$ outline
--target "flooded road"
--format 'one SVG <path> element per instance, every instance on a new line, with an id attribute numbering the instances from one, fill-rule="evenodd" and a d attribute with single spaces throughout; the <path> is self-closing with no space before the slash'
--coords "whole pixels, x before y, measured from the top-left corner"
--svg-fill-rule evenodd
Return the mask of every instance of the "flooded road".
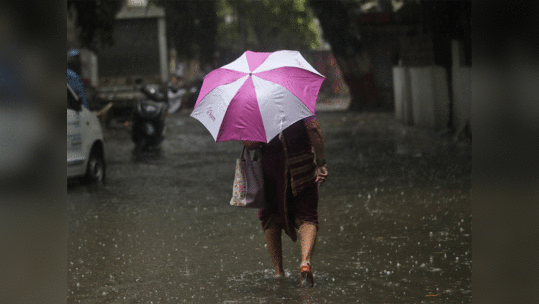
<path id="1" fill-rule="evenodd" d="M 389 114 L 322 112 L 317 115 L 323 130 L 330 176 L 320 191 L 320 229 L 313 259 L 316 286 L 311 289 L 299 289 L 300 247 L 285 236 L 283 243 L 284 265 L 288 276 L 280 281 L 272 278 L 273 268 L 255 210 L 247 210 L 227 205 L 231 197 L 235 163 L 242 146 L 233 142 L 215 143 L 209 132 L 185 111 L 167 117 L 167 133 L 161 154 L 136 161 L 132 155 L 133 145 L 126 129 L 118 125 L 108 129 L 106 148 L 108 184 L 98 188 L 72 183 L 68 188 L 68 303 L 471 303 L 471 145 L 469 141 L 454 142 L 432 131 L 399 126 Z"/>

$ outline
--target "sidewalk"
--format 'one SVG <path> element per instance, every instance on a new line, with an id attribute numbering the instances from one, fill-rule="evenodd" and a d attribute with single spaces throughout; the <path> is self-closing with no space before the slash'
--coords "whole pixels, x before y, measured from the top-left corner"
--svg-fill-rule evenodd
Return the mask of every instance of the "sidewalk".
<path id="1" fill-rule="evenodd" d="M 321 112 L 324 111 L 343 111 L 347 110 L 350 104 L 350 100 L 351 100 L 350 96 L 341 96 L 339 97 L 332 97 L 321 99 L 317 101 L 316 110 Z"/>

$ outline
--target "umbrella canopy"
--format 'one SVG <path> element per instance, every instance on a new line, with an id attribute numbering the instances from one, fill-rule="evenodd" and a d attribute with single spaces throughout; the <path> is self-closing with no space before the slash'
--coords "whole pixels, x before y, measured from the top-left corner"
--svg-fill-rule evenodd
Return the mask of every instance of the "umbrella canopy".
<path id="1" fill-rule="evenodd" d="M 301 119 L 314 115 L 317 96 L 323 81 L 325 77 L 318 72 L 296 51 L 283 50 L 271 53 L 267 52 L 255 52 L 247 51 L 234 61 L 209 73 L 205 77 L 197 100 L 191 115 L 198 120 L 209 130 L 215 141 L 246 140 L 268 142 L 289 126 Z"/>

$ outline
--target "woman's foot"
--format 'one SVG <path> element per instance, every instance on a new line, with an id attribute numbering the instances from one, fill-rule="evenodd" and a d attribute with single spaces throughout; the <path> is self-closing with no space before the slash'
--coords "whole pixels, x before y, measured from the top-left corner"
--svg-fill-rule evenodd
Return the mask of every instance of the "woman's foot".
<path id="1" fill-rule="evenodd" d="M 281 279 L 285 278 L 285 274 L 274 274 L 273 278 L 276 279 Z"/>
<path id="2" fill-rule="evenodd" d="M 313 287 L 314 285 L 314 279 L 312 271 L 312 266 L 307 262 L 303 262 L 300 266 L 300 287 Z"/>
<path id="3" fill-rule="evenodd" d="M 274 269 L 274 273 L 273 278 L 279 279 L 284 278 L 285 278 L 286 275 L 284 269 L 281 268 L 283 267 L 279 267 Z"/>

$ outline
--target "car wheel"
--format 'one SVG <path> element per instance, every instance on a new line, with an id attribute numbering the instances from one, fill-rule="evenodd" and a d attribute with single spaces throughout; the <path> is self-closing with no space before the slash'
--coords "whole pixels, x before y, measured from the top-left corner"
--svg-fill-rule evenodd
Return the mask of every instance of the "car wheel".
<path id="1" fill-rule="evenodd" d="M 102 154 L 97 151 L 99 150 L 92 150 L 88 163 L 87 168 L 85 179 L 86 183 L 99 184 L 105 184 L 105 177 L 106 169 Z"/>

